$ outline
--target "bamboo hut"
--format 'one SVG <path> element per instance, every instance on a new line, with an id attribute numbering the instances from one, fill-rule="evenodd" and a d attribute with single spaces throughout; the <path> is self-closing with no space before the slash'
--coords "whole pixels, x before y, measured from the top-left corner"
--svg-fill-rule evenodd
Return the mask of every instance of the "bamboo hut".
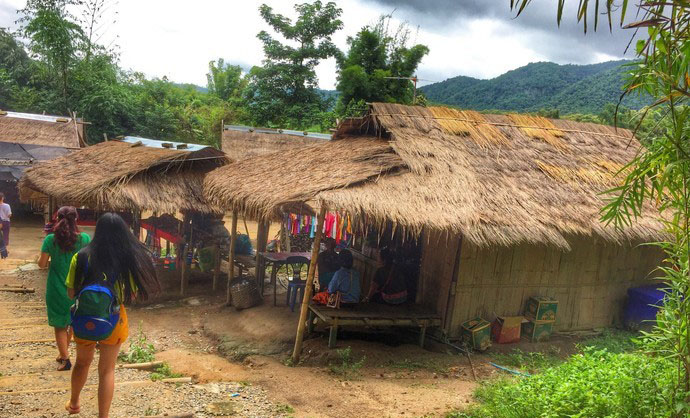
<path id="1" fill-rule="evenodd" d="M 236 161 L 255 156 L 269 154 L 296 147 L 298 148 L 307 145 L 317 143 L 321 143 L 330 139 L 331 135 L 298 131 L 270 129 L 266 128 L 253 128 L 245 126 L 231 125 L 225 125 L 222 134 L 222 149 L 232 161 Z"/>
<path id="2" fill-rule="evenodd" d="M 560 301 L 556 330 L 588 329 L 617 323 L 628 288 L 647 282 L 662 258 L 658 250 L 636 244 L 664 237 L 655 207 L 648 206 L 629 228 L 619 229 L 599 222 L 605 192 L 621 182 L 621 171 L 642 147 L 629 131 L 601 125 L 521 115 L 493 115 L 440 107 L 416 107 L 375 103 L 364 118 L 345 121 L 339 126 L 332 141 L 255 157 L 211 171 L 205 181 L 205 191 L 211 200 L 231 210 L 257 218 L 270 219 L 298 205 L 316 212 L 320 207 L 348 212 L 358 224 L 388 224 L 420 239 L 423 245 L 416 303 L 436 311 L 442 318 L 442 331 L 450 338 L 459 337 L 462 322 L 478 316 L 491 320 L 497 315 L 519 315 L 530 296 L 550 296 Z M 275 163 L 291 161 L 293 175 L 275 172 Z"/>
<path id="3" fill-rule="evenodd" d="M 70 150 L 77 149 L 83 144 L 83 125 L 73 118 L 0 111 L 0 192 L 6 195 L 6 200 L 12 205 L 18 204 L 20 200 L 17 185 L 24 172 L 36 162 L 49 160 L 67 154 Z"/>

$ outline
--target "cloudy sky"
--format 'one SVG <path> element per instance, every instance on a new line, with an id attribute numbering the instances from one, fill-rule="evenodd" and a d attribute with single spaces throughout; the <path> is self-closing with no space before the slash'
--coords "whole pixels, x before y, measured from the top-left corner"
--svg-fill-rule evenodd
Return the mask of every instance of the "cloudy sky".
<path id="1" fill-rule="evenodd" d="M 534 0 L 517 20 L 509 9 L 509 0 L 341 0 L 336 3 L 343 9 L 344 28 L 333 39 L 340 48 L 345 50 L 347 37 L 354 35 L 362 26 L 376 22 L 379 15 L 393 12 L 396 22 L 407 22 L 414 30 L 412 40 L 429 46 L 431 51 L 421 64 L 418 77 L 436 82 L 459 75 L 481 78 L 491 78 L 531 62 L 542 61 L 582 64 L 593 63 L 622 58 L 631 35 L 629 30 L 614 29 L 612 34 L 604 24 L 597 33 L 584 35 L 575 18 L 576 0 L 568 0 L 560 30 L 556 24 L 556 2 L 552 0 Z M 287 16 L 294 16 L 293 1 L 287 0 L 214 0 L 181 1 L 177 0 L 116 0 L 112 5 L 102 29 L 102 42 L 119 46 L 122 66 L 155 77 L 167 76 L 171 80 L 205 85 L 208 61 L 222 57 L 227 62 L 249 68 L 262 62 L 263 54 L 256 33 L 267 27 L 258 14 L 259 4 L 266 3 Z M 0 0 L 0 27 L 16 29 L 17 10 L 25 5 L 25 0 Z M 327 89 L 335 88 L 335 62 L 329 60 L 318 67 L 320 86 Z M 594 18 L 590 12 L 590 25 Z"/>

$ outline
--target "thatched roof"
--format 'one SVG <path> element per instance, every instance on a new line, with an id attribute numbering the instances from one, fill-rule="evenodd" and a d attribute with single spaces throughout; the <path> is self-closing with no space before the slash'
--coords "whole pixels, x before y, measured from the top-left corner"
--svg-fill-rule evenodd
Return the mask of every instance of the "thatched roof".
<path id="1" fill-rule="evenodd" d="M 259 155 L 264 155 L 284 150 L 295 147 L 300 148 L 309 144 L 322 143 L 326 141 L 322 135 L 317 136 L 293 131 L 281 131 L 265 129 L 259 129 L 237 126 L 225 126 L 222 135 L 222 149 L 228 156 L 231 160 L 236 161 Z"/>
<path id="2" fill-rule="evenodd" d="M 461 234 L 477 245 L 509 245 L 522 242 L 547 243 L 569 249 L 566 237 L 574 235 L 596 236 L 612 241 L 660 239 L 663 228 L 652 207 L 631 227 L 621 231 L 600 223 L 601 194 L 621 181 L 618 171 L 635 156 L 641 146 L 630 131 L 605 126 L 521 115 L 484 115 L 476 112 L 437 107 L 426 108 L 387 104 L 373 104 L 367 117 L 345 128 L 341 126 L 334 141 L 299 150 L 287 150 L 278 155 L 263 156 L 217 169 L 208 175 L 204 187 L 211 199 L 228 208 L 234 208 L 254 216 L 272 216 L 281 205 L 302 202 L 314 206 L 325 204 L 330 208 L 347 211 L 356 218 L 382 223 L 388 221 L 417 234 L 425 227 Z M 288 173 L 274 168 L 277 161 L 297 163 L 297 169 Z"/>
<path id="3" fill-rule="evenodd" d="M 226 163 L 228 159 L 222 152 L 210 147 L 204 147 L 194 151 L 159 148 L 116 141 L 110 141 L 88 147 L 56 159 L 37 164 L 26 172 L 20 183 L 22 195 L 28 196 L 32 190 L 51 196 L 62 202 L 108 210 L 146 209 L 166 213 L 183 211 L 218 212 L 218 208 L 205 201 L 201 195 L 203 178 L 208 171 Z"/>
<path id="4" fill-rule="evenodd" d="M 76 121 L 72 118 L 17 113 L 11 112 L 0 112 L 0 141 L 4 142 L 68 148 L 80 148 L 80 142 L 79 133 L 80 129 Z"/>

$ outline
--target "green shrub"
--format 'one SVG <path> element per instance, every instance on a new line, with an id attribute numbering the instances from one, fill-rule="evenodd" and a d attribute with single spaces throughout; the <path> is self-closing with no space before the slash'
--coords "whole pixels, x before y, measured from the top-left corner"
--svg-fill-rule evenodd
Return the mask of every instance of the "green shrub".
<path id="1" fill-rule="evenodd" d="M 155 360 L 154 353 L 155 355 L 155 347 L 148 341 L 146 336 L 143 332 L 140 327 L 138 332 L 138 336 L 133 340 L 131 341 L 129 349 L 127 352 L 120 352 L 118 358 L 125 363 L 140 363 L 151 362 Z"/>
<path id="2" fill-rule="evenodd" d="M 487 417 L 510 418 L 551 417 L 647 417 L 668 416 L 670 412 L 665 397 L 665 388 L 671 387 L 675 371 L 674 365 L 668 360 L 650 357 L 640 353 L 610 353 L 606 349 L 598 350 L 590 347 L 573 356 L 567 361 L 532 377 L 518 378 L 505 378 L 484 383 L 475 394 L 480 404 L 466 411 L 449 413 L 448 417 L 467 417 L 482 418 Z"/>
<path id="3" fill-rule="evenodd" d="M 502 366 L 517 368 L 517 369 L 531 373 L 536 373 L 546 368 L 555 366 L 563 361 L 560 357 L 558 357 L 556 352 L 552 353 L 532 352 L 525 352 L 519 349 L 515 349 L 508 354 L 496 353 L 492 355 L 494 362 Z"/>
<path id="4" fill-rule="evenodd" d="M 365 355 L 360 360 L 355 360 L 352 354 L 351 346 L 337 351 L 341 361 L 341 364 L 332 364 L 328 367 L 331 373 L 340 376 L 343 380 L 348 380 L 359 376 L 359 371 L 363 366 L 366 359 Z"/>
<path id="5" fill-rule="evenodd" d="M 164 363 L 157 367 L 150 375 L 151 380 L 156 381 L 164 379 L 172 378 L 176 378 L 183 377 L 183 374 L 173 372 L 168 363 Z"/>

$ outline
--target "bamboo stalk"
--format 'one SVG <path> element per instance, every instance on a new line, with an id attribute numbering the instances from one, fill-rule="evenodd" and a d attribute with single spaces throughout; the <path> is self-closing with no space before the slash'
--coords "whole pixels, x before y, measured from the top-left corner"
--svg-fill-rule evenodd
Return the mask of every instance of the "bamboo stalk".
<path id="1" fill-rule="evenodd" d="M 311 299 L 313 284 L 318 258 L 320 244 L 323 233 L 323 228 L 326 211 L 326 207 L 323 203 L 317 219 L 317 224 L 308 274 L 307 281 L 301 306 L 296 338 L 292 358 L 293 364 L 297 364 L 301 353 L 302 345 L 308 313 L 308 306 Z"/>
<path id="2" fill-rule="evenodd" d="M 227 284 L 226 305 L 230 305 L 232 300 L 231 291 L 231 282 L 234 277 L 234 272 L 235 268 L 234 264 L 235 258 L 235 250 L 236 238 L 237 234 L 236 232 L 238 220 L 238 215 L 236 210 L 232 212 L 231 234 L 231 238 L 230 243 L 228 275 L 227 280 Z"/>
<path id="3" fill-rule="evenodd" d="M 155 361 L 151 362 L 138 363 L 130 364 L 121 364 L 117 367 L 128 369 L 139 369 L 137 370 L 149 369 L 163 365 L 165 363 L 162 361 Z"/>
<path id="4" fill-rule="evenodd" d="M 33 288 L 0 288 L 0 292 L 4 292 L 21 293 L 35 293 L 35 289 Z"/>

